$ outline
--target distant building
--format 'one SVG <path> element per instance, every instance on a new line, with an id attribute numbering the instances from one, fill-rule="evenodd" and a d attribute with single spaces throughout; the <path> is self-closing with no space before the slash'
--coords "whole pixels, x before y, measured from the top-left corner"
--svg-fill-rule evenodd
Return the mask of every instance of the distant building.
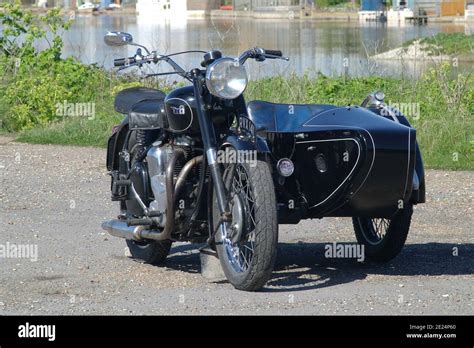
<path id="1" fill-rule="evenodd" d="M 382 0 L 362 0 L 361 3 L 361 11 L 380 11 L 384 10 L 385 6 L 384 1 Z"/>
<path id="2" fill-rule="evenodd" d="M 219 9 L 221 1 L 219 0 L 138 0 L 136 7 L 138 14 L 145 14 L 149 15 L 158 13 L 164 15 L 176 16 L 199 15 L 204 15 L 209 14 L 211 10 Z"/>
<path id="3" fill-rule="evenodd" d="M 466 0 L 392 0 L 392 5 L 393 9 L 400 9 L 407 8 L 413 10 L 416 16 L 421 13 L 425 13 L 429 16 L 453 16 L 464 15 L 465 10 L 466 6 Z"/>
<path id="4" fill-rule="evenodd" d="M 474 0 L 467 0 L 466 8 L 465 13 L 465 20 L 468 21 L 474 21 Z M 474 33 L 468 33 L 466 32 L 467 35 L 474 35 Z M 469 26 L 466 26 L 466 30 L 468 30 Z"/>
<path id="5" fill-rule="evenodd" d="M 392 0 L 392 8 L 395 10 L 401 9 L 405 8 L 414 9 L 415 0 Z"/>
<path id="6" fill-rule="evenodd" d="M 464 16 L 465 12 L 466 5 L 466 1 L 464 0 L 443 0 L 440 5 L 440 15 L 443 16 Z"/>
<path id="7" fill-rule="evenodd" d="M 311 7 L 314 1 L 310 0 L 233 0 L 232 5 L 234 10 L 245 11 L 292 11 L 290 10 L 296 11 L 301 9 L 305 6 Z"/>

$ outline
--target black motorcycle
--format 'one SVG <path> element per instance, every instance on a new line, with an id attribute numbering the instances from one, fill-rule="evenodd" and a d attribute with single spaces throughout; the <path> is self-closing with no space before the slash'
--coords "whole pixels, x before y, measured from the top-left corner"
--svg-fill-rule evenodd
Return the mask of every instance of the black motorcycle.
<path id="1" fill-rule="evenodd" d="M 409 230 L 413 205 L 425 201 L 424 171 L 415 131 L 400 112 L 384 104 L 382 92 L 371 93 L 360 106 L 340 107 L 329 105 L 287 105 L 256 101 L 246 104 L 242 94 L 248 82 L 244 64 L 248 60 L 285 59 L 280 51 L 252 48 L 236 58 L 223 57 L 220 51 L 186 51 L 162 56 L 134 42 L 130 33 L 108 32 L 104 41 L 111 46 L 133 45 L 139 47 L 134 57 L 114 60 L 114 66 L 123 68 L 167 62 L 174 71 L 145 75 L 156 76 L 176 74 L 191 82 L 190 86 L 178 88 L 167 94 L 152 88 L 128 88 L 118 93 L 115 100 L 115 110 L 126 115 L 122 123 L 115 127 L 108 142 L 107 167 L 111 176 L 112 200 L 120 202 L 120 214 L 117 218 L 103 223 L 103 228 L 115 236 L 125 238 L 132 256 L 150 263 L 160 263 L 167 257 L 173 241 L 205 242 L 216 251 L 227 279 L 235 288 L 251 291 L 260 289 L 271 276 L 276 256 L 279 223 L 296 224 L 302 219 L 332 216 L 352 216 L 357 240 L 364 245 L 367 256 L 373 260 L 386 261 L 396 256 L 403 247 Z M 174 55 L 200 52 L 205 55 L 200 67 L 187 72 L 172 59 Z"/>

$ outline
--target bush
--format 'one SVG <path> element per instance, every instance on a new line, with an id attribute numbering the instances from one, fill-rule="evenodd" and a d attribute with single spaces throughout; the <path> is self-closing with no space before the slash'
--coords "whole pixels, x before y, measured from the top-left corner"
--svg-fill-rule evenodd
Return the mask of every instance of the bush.
<path id="1" fill-rule="evenodd" d="M 0 63 L 3 72 L 2 81 L 4 88 L 4 97 L 3 102 L 8 105 L 8 109 L 3 118 L 3 127 L 15 131 L 29 129 L 38 125 L 44 125 L 58 118 L 57 105 L 66 101 L 71 103 L 78 102 L 96 102 L 98 97 L 96 92 L 110 94 L 110 78 L 105 71 L 93 65 L 85 65 L 73 58 L 61 59 L 61 53 L 63 42 L 60 35 L 62 30 L 67 30 L 70 25 L 70 21 L 64 21 L 59 15 L 59 9 L 49 10 L 46 15 L 34 15 L 30 11 L 21 9 L 20 2 L 16 2 L 0 4 L 0 21 L 4 27 L 3 31 L 4 35 L 0 38 L 1 56 Z M 48 48 L 39 52 L 35 47 L 42 41 L 48 42 Z M 53 37 L 49 39 L 45 36 L 47 32 Z"/>
<path id="2" fill-rule="evenodd" d="M 22 66 L 6 88 L 5 96 L 8 103 L 12 105 L 5 121 L 12 129 L 17 130 L 31 128 L 37 125 L 44 125 L 58 118 L 56 105 L 65 102 L 94 102 L 97 85 L 103 74 L 100 69 L 94 67 L 81 64 L 72 59 L 57 61 L 49 65 L 49 70 L 42 66 L 47 59 L 39 56 L 36 62 L 31 62 Z"/>

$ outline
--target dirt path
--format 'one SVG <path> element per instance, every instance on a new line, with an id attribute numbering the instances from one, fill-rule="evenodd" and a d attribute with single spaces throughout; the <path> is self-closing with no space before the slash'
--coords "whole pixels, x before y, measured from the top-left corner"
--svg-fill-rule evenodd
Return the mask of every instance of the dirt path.
<path id="1" fill-rule="evenodd" d="M 280 227 L 280 241 L 278 263 L 272 279 L 264 290 L 258 293 L 247 293 L 235 290 L 227 283 L 209 283 L 200 276 L 199 256 L 195 246 L 181 243 L 174 247 L 165 268 L 137 263 L 126 256 L 124 241 L 106 235 L 100 228 L 101 222 L 116 215 L 116 205 L 109 201 L 109 180 L 104 167 L 105 151 L 101 149 L 21 144 L 9 141 L 0 147 L 0 244 L 32 244 L 38 247 L 37 262 L 15 258 L 0 258 L 0 314 L 474 314 L 474 172 L 427 171 L 427 203 L 416 207 L 411 231 L 405 248 L 399 257 L 385 265 L 359 263 L 355 260 L 325 259 L 324 244 L 335 242 L 355 242 L 350 219 L 337 218 L 303 222 L 295 226 L 285 225 Z"/>

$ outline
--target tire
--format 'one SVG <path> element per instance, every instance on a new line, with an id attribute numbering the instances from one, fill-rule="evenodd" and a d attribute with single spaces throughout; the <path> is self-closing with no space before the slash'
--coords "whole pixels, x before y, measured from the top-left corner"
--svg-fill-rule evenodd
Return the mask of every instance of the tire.
<path id="1" fill-rule="evenodd" d="M 149 240 L 140 242 L 131 240 L 126 240 L 126 243 L 132 256 L 132 258 L 136 259 L 141 260 L 146 263 L 153 264 L 160 264 L 164 262 L 170 251 L 172 243 L 173 242 L 169 240 L 161 241 L 155 241 Z M 135 158 L 135 153 L 136 136 L 132 134 L 128 143 L 126 146 L 128 151 L 130 152 L 131 163 L 132 165 Z M 127 206 L 124 203 L 123 206 Z"/>
<path id="2" fill-rule="evenodd" d="M 136 259 L 141 260 L 146 263 L 153 264 L 162 264 L 165 260 L 168 255 L 171 248 L 172 242 L 168 240 L 162 241 L 153 241 L 139 242 L 131 240 L 126 240 L 126 243 L 130 251 L 132 258 Z"/>
<path id="3" fill-rule="evenodd" d="M 390 219 L 381 219 L 357 217 L 353 217 L 353 224 L 355 233 L 358 243 L 365 246 L 365 253 L 368 259 L 377 262 L 385 262 L 389 261 L 398 255 L 404 246 L 410 227 L 413 210 L 412 204 L 408 204 L 405 208 L 400 210 Z M 386 230 L 383 236 L 377 236 L 376 230 Z"/>
<path id="4" fill-rule="evenodd" d="M 238 163 L 227 166 L 223 176 L 227 191 L 232 197 L 230 201 L 233 217 L 232 223 L 222 223 L 220 229 L 216 235 L 216 248 L 220 262 L 228 281 L 237 289 L 247 291 L 256 291 L 262 288 L 271 277 L 277 253 L 278 233 L 278 227 L 275 192 L 269 166 L 265 161 L 257 161 L 256 165 L 252 166 L 247 163 Z M 237 173 L 243 177 L 247 174 L 247 192 L 245 193 L 245 187 L 239 191 L 236 184 L 232 184 Z M 217 200 L 214 193 L 213 200 L 213 225 L 215 230 L 219 223 L 219 211 L 217 207 Z M 242 230 L 239 235 L 233 227 L 241 220 Z M 231 254 L 238 247 L 238 261 Z M 244 213 L 238 215 L 239 206 Z M 223 231 L 231 238 L 224 238 Z M 251 197 L 249 201 L 245 196 Z"/>

